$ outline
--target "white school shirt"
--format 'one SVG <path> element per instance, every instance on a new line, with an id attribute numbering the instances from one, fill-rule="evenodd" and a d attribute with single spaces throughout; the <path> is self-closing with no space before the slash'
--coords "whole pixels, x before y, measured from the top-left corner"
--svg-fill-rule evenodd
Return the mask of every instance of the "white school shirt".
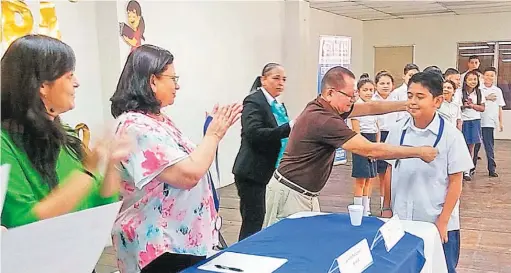
<path id="1" fill-rule="evenodd" d="M 457 120 L 462 118 L 461 117 L 461 109 L 459 105 L 455 103 L 453 98 L 453 102 L 449 102 L 444 100 L 441 105 L 439 109 L 437 111 L 445 120 L 450 122 L 454 125 L 456 126 L 457 124 Z"/>
<path id="2" fill-rule="evenodd" d="M 407 101 L 408 99 L 408 87 L 404 82 L 401 86 L 393 90 L 389 96 L 390 97 L 392 101 Z M 406 111 L 396 112 L 396 120 L 401 120 L 401 119 L 410 117 L 409 113 Z"/>
<path id="3" fill-rule="evenodd" d="M 397 113 L 387 113 L 389 114 L 377 115 L 378 124 L 380 131 L 389 131 L 392 126 L 394 125 L 397 120 Z M 373 96 L 372 100 L 377 101 L 393 101 L 393 100 L 390 95 L 385 99 L 378 94 L 378 92 L 376 92 Z"/>
<path id="4" fill-rule="evenodd" d="M 462 110 L 462 120 L 465 121 L 476 120 L 481 119 L 481 112 L 479 112 L 473 109 L 466 108 Z M 470 95 L 469 93 L 469 98 L 471 99 L 473 104 L 476 104 L 477 102 L 477 96 L 476 91 L 473 91 Z M 481 102 L 482 104 L 486 102 L 486 100 L 484 95 L 481 91 Z"/>
<path id="5" fill-rule="evenodd" d="M 391 188 L 391 207 L 394 215 L 398 215 L 400 219 L 435 223 L 443 208 L 449 184 L 449 175 L 467 171 L 473 168 L 473 163 L 462 133 L 452 124 L 444 121 L 444 129 L 440 141 L 436 147 L 439 152 L 436 158 L 428 164 L 417 158 L 401 159 L 396 167 L 396 160 L 386 160 L 392 165 Z M 433 146 L 439 132 L 440 118 L 436 113 L 434 119 L 424 130 L 414 126 L 413 119 L 405 119 L 396 124 L 389 133 L 386 143 L 393 145 L 400 145 L 400 141 L 403 130 L 407 131 L 402 145 L 411 146 Z M 448 231 L 460 229 L 459 205 L 458 199 L 447 225 Z"/>
<path id="6" fill-rule="evenodd" d="M 493 93 L 497 97 L 496 101 L 486 100 L 485 107 L 485 111 L 481 115 L 481 126 L 484 127 L 498 128 L 499 124 L 499 111 L 500 107 L 502 107 L 506 105 L 505 101 L 503 97 L 502 91 L 498 86 L 493 85 L 490 87 L 483 86 L 481 90 L 482 90 L 482 95 L 485 97 Z"/>
<path id="7" fill-rule="evenodd" d="M 457 88 L 459 89 L 456 89 L 454 93 L 452 102 L 457 104 L 461 107 L 463 105 L 462 98 L 462 92 L 461 88 Z"/>
<path id="8" fill-rule="evenodd" d="M 360 133 L 377 133 L 378 131 L 377 121 L 378 119 L 376 115 L 371 115 L 367 116 L 355 117 L 351 118 L 359 121 L 360 127 Z M 359 98 L 355 103 L 364 103 L 364 101 L 363 100 Z"/>

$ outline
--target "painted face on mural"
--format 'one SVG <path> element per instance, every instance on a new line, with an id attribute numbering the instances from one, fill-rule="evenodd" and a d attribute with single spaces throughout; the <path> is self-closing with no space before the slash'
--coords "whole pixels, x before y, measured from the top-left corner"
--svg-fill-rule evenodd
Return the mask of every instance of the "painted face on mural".
<path id="1" fill-rule="evenodd" d="M 128 22 L 131 27 L 135 30 L 137 29 L 140 23 L 140 16 L 138 15 L 136 10 L 129 10 L 127 13 L 128 18 Z"/>
<path id="2" fill-rule="evenodd" d="M 73 109 L 75 106 L 75 89 L 79 87 L 79 83 L 73 71 L 71 71 L 66 73 L 59 78 L 52 82 L 47 82 L 43 83 L 40 89 L 41 97 L 46 107 L 49 114 L 53 116 L 57 116 L 68 111 Z"/>

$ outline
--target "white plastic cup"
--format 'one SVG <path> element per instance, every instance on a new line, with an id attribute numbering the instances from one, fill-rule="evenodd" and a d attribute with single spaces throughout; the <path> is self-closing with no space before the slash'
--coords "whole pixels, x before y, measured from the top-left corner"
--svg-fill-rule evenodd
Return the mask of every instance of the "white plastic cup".
<path id="1" fill-rule="evenodd" d="M 359 226 L 361 225 L 364 212 L 364 206 L 362 205 L 349 205 L 348 208 L 351 224 L 354 226 Z"/>

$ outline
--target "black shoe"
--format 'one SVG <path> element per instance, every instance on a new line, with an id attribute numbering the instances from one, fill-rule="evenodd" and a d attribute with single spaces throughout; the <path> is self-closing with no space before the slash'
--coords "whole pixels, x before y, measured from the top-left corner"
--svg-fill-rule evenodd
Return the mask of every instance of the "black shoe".
<path id="1" fill-rule="evenodd" d="M 477 160 L 481 160 L 482 159 L 479 155 L 477 158 Z"/>
<path id="2" fill-rule="evenodd" d="M 463 180 L 467 181 L 471 181 L 472 180 L 470 175 L 464 174 L 463 176 Z"/>
<path id="3" fill-rule="evenodd" d="M 476 168 L 470 170 L 470 175 L 471 177 L 474 176 L 476 170 L 474 169 Z"/>
<path id="4" fill-rule="evenodd" d="M 494 177 L 492 178 L 499 177 L 498 173 L 494 172 L 490 172 L 489 175 L 489 177 Z"/>

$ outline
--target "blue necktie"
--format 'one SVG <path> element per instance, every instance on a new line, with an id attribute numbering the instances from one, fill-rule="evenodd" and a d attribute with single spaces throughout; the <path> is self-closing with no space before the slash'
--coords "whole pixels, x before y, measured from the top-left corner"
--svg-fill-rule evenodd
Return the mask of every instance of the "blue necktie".
<path id="1" fill-rule="evenodd" d="M 284 106 L 276 101 L 275 99 L 271 104 L 271 109 L 274 116 L 276 120 L 278 126 L 280 126 L 284 124 L 289 122 L 289 119 L 286 113 Z M 284 153 L 288 140 L 288 138 L 285 138 L 281 139 L 281 146 L 275 167 L 277 168 Z"/>

